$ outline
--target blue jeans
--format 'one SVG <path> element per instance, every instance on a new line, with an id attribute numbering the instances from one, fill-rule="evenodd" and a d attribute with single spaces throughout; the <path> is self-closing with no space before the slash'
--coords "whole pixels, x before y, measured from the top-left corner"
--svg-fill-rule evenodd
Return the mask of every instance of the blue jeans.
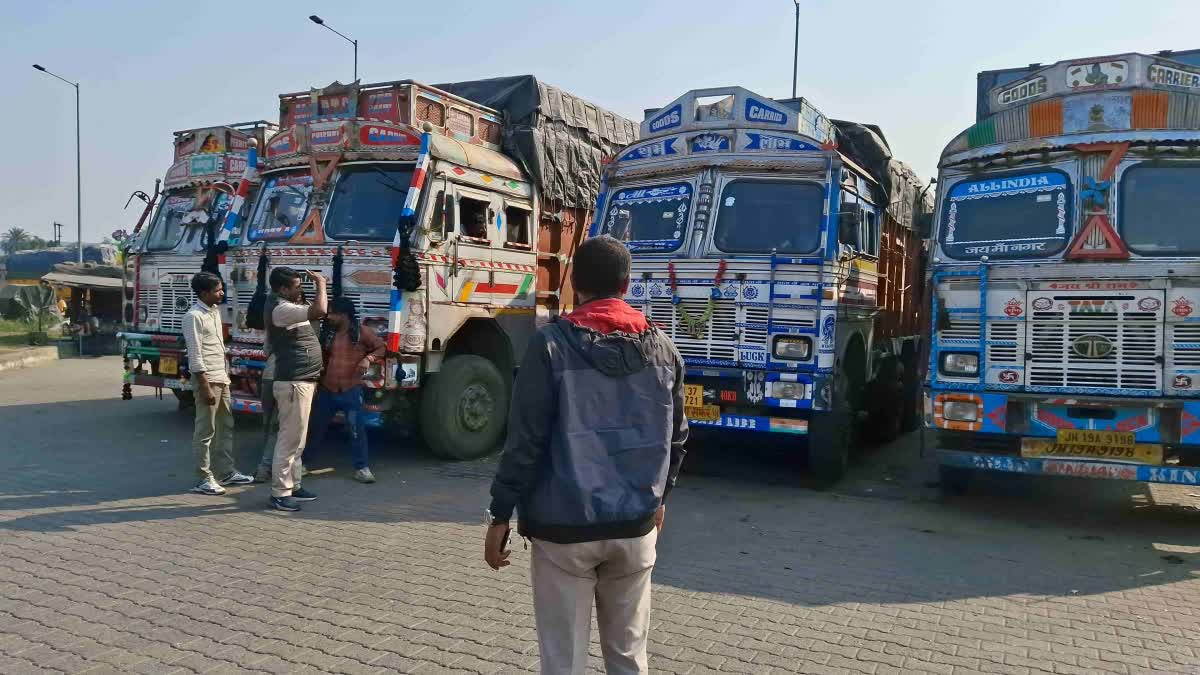
<path id="1" fill-rule="evenodd" d="M 314 466 L 312 458 L 324 435 L 330 422 L 339 410 L 344 413 L 349 440 L 351 457 L 355 470 L 368 467 L 368 449 L 365 420 L 363 413 L 364 398 L 362 386 L 357 386 L 339 394 L 319 387 L 311 419 L 305 454 L 305 466 Z"/>

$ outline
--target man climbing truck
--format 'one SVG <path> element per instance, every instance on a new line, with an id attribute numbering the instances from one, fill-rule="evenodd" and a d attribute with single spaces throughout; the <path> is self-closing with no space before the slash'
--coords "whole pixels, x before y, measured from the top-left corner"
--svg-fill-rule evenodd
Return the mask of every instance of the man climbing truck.
<path id="1" fill-rule="evenodd" d="M 353 300 L 364 323 L 389 339 L 387 358 L 367 371 L 365 408 L 369 425 L 404 428 L 419 420 L 422 434 L 434 453 L 449 458 L 474 458 L 496 448 L 505 424 L 514 369 L 538 323 L 573 303 L 568 270 L 574 248 L 586 233 L 599 186 L 600 159 L 636 138 L 635 124 L 528 76 L 429 86 L 407 80 L 372 84 L 341 84 L 280 96 L 280 132 L 267 142 L 260 195 L 227 258 L 230 279 L 237 292 L 237 306 L 228 350 L 235 411 L 261 411 L 262 333 L 247 323 L 248 305 L 260 281 L 259 269 L 281 265 L 320 272 L 331 279 L 331 294 Z"/>
<path id="2" fill-rule="evenodd" d="M 827 482 L 841 477 L 863 418 L 885 438 L 917 424 L 920 394 L 919 361 L 924 253 L 914 225 L 929 209 L 921 182 L 908 166 L 894 159 L 880 130 L 875 126 L 829 120 L 804 99 L 773 100 L 738 87 L 690 91 L 661 109 L 647 112 L 639 142 L 621 150 L 608 166 L 592 232 L 626 240 L 633 256 L 633 279 L 626 298 L 671 337 L 687 363 L 686 404 L 690 424 L 751 432 L 808 435 L 812 470 Z"/>
<path id="3" fill-rule="evenodd" d="M 1200 50 L 1177 53 L 1126 54 L 978 74 L 978 122 L 950 142 L 940 158 L 937 223 L 932 270 L 932 345 L 926 409 L 927 440 L 936 448 L 944 490 L 961 493 L 976 470 L 1200 485 L 1200 231 L 1194 224 L 1200 205 Z"/>
<path id="4" fill-rule="evenodd" d="M 261 148 L 274 124 L 262 121 L 180 131 L 174 134 L 174 160 L 163 181 L 163 192 L 157 195 L 157 212 L 126 249 L 133 260 L 126 265 L 130 278 L 126 280 L 126 328 L 123 333 L 125 364 L 123 398 L 130 398 L 132 385 L 171 390 L 182 402 L 192 398 L 181 321 L 196 299 L 190 287 L 191 277 L 207 265 L 215 272 L 214 245 L 234 199 L 235 183 L 244 177 L 251 145 Z"/>

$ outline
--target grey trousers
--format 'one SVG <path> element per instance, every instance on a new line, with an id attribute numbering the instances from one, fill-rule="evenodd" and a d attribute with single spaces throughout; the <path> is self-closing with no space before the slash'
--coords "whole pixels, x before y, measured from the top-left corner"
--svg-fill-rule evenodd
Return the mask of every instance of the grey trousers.
<path id="1" fill-rule="evenodd" d="M 608 675 L 648 674 L 647 649 L 651 603 L 651 574 L 656 558 L 657 529 L 642 537 L 570 544 L 558 544 L 536 539 L 532 543 L 531 573 L 542 674 L 584 674 L 587 665 L 593 600 L 595 604 L 602 652 Z"/>
<path id="2" fill-rule="evenodd" d="M 234 471 L 234 462 L 232 454 L 234 423 L 231 407 L 231 398 L 228 384 L 210 384 L 217 400 L 213 405 L 207 404 L 198 390 L 195 396 L 195 419 L 193 441 L 193 449 L 196 467 L 196 474 L 200 481 L 213 480 L 226 477 Z"/>

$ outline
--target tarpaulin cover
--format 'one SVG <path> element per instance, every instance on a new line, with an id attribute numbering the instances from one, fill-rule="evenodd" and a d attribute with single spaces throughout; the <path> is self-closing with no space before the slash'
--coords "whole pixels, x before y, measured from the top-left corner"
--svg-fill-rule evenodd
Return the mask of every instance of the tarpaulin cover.
<path id="1" fill-rule="evenodd" d="M 53 266 L 57 264 L 76 260 L 78 253 L 75 247 L 57 247 L 51 248 L 17 252 L 8 256 L 6 260 L 8 280 L 36 280 L 52 270 Z M 93 245 L 84 245 L 84 262 L 112 264 L 116 261 L 116 247 L 107 244 Z"/>
<path id="2" fill-rule="evenodd" d="M 593 208 L 600 185 L 601 161 L 637 139 L 638 124 L 538 80 L 532 74 L 434 85 L 438 88 L 502 112 L 505 118 L 503 149 L 521 165 L 537 186 L 542 198 L 572 208 Z"/>
<path id="3" fill-rule="evenodd" d="M 837 130 L 839 151 L 866 170 L 879 182 L 882 194 L 877 196 L 888 205 L 887 212 L 898 222 L 906 228 L 913 229 L 919 216 L 932 211 L 932 191 L 924 190 L 925 184 L 912 168 L 903 162 L 894 159 L 886 140 L 878 126 L 840 120 L 832 120 Z"/>

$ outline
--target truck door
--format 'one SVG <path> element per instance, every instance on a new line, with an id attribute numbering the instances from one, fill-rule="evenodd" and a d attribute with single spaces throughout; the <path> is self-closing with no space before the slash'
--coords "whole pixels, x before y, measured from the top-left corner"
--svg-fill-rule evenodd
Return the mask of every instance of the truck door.
<path id="1" fill-rule="evenodd" d="M 495 226 L 497 207 L 495 195 L 479 190 L 462 186 L 455 186 L 453 198 L 456 211 L 456 229 L 451 244 L 451 278 L 447 280 L 452 302 L 475 305 L 491 305 L 494 294 L 493 247 L 502 244 L 502 232 Z"/>

